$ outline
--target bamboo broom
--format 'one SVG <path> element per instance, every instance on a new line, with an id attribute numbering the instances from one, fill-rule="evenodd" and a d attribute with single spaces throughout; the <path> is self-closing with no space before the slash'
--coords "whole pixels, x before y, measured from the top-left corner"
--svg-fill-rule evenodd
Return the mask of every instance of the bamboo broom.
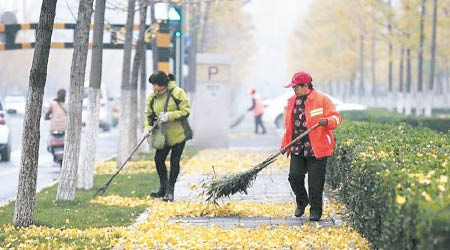
<path id="1" fill-rule="evenodd" d="M 316 124 L 309 129 L 304 132 L 289 143 L 285 146 L 278 152 L 269 156 L 269 157 L 262 162 L 248 170 L 242 173 L 226 175 L 218 179 L 217 180 L 214 176 L 208 184 L 207 180 L 203 182 L 202 187 L 204 190 L 203 194 L 207 196 L 206 201 L 211 202 L 217 203 L 217 200 L 221 198 L 228 197 L 238 192 L 247 194 L 247 190 L 253 183 L 256 178 L 257 174 L 276 160 L 278 156 L 284 154 L 290 146 L 300 140 L 308 134 L 319 126 L 319 124 Z"/>

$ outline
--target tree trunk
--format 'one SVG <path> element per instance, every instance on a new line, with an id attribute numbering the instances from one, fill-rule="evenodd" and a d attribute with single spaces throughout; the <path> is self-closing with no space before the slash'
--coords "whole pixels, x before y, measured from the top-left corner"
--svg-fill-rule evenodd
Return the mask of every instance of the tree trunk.
<path id="1" fill-rule="evenodd" d="M 424 97 L 423 94 L 423 55 L 424 33 L 424 22 L 426 11 L 426 0 L 422 0 L 421 11 L 420 21 L 419 36 L 418 58 L 418 76 L 417 97 L 415 97 L 421 99 L 422 101 Z M 423 104 L 420 103 L 422 102 L 416 102 L 416 115 L 422 115 L 423 113 Z"/>
<path id="2" fill-rule="evenodd" d="M 425 116 L 430 117 L 431 117 L 432 107 L 433 96 L 434 78 L 435 71 L 436 57 L 436 37 L 437 15 L 437 0 L 433 0 L 433 19 L 432 30 L 431 51 L 430 71 L 429 76 L 428 96 L 427 98 L 429 101 L 425 103 Z"/>
<path id="3" fill-rule="evenodd" d="M 336 96 L 334 92 L 333 86 L 333 82 L 332 81 L 328 81 L 329 93 L 331 96 Z"/>
<path id="4" fill-rule="evenodd" d="M 122 165 L 128 156 L 131 151 L 129 147 L 129 143 L 130 133 L 129 129 L 130 123 L 130 115 L 128 111 L 130 110 L 130 99 L 131 95 L 130 90 L 130 74 L 131 54 L 132 46 L 133 24 L 134 18 L 135 0 L 129 0 L 128 5 L 126 27 L 126 33 L 124 45 L 124 49 L 123 66 L 122 73 L 121 94 L 121 98 L 119 130 L 119 141 L 118 146 L 117 159 L 116 163 L 118 168 Z"/>
<path id="5" fill-rule="evenodd" d="M 146 106 L 146 91 L 147 77 L 146 66 L 147 68 L 146 61 L 147 46 L 145 42 L 143 45 L 143 51 L 141 63 L 140 75 L 139 106 L 139 110 L 138 115 L 139 113 L 138 124 L 138 135 L 143 135 L 144 129 L 144 119 L 146 119 L 144 114 Z M 141 150 L 143 152 L 148 151 L 142 147 Z M 145 11 L 146 13 L 147 11 L 147 6 Z"/>
<path id="6" fill-rule="evenodd" d="M 47 67 L 56 8 L 56 4 L 57 0 L 47 0 L 42 2 L 38 28 L 36 38 L 36 44 L 34 52 L 32 66 L 30 71 L 29 84 L 29 88 L 24 119 L 22 141 L 21 165 L 19 175 L 17 196 L 13 219 L 14 226 L 19 227 L 24 227 L 29 226 L 33 223 L 34 209 L 36 197 L 36 187 L 38 168 L 38 159 L 40 135 L 40 121 L 44 91 L 47 74 Z"/>
<path id="7" fill-rule="evenodd" d="M 156 35 L 151 41 L 152 50 L 153 68 L 153 72 L 157 72 L 158 70 L 158 49 L 156 41 Z M 155 24 L 156 23 L 155 14 L 155 8 L 154 3 L 152 3 L 150 9 L 150 14 L 151 24 Z"/>
<path id="8" fill-rule="evenodd" d="M 74 200 L 77 182 L 81 132 L 81 119 L 84 83 L 85 77 L 85 71 L 87 58 L 90 26 L 92 12 L 93 0 L 81 0 L 79 4 L 78 15 L 78 20 L 74 38 L 74 49 L 71 68 L 71 77 L 69 101 L 68 120 L 66 128 L 65 144 L 64 153 L 63 164 L 56 196 L 56 200 Z"/>
<path id="9" fill-rule="evenodd" d="M 196 57 L 197 53 L 198 35 L 198 28 L 200 20 L 200 16 L 195 14 L 199 11 L 199 4 L 192 4 L 189 14 L 192 16 L 190 25 L 191 27 L 191 43 L 188 50 L 188 57 L 189 61 L 187 62 L 188 66 L 188 73 L 186 87 L 186 91 L 191 92 L 195 92 L 196 84 Z"/>
<path id="10" fill-rule="evenodd" d="M 351 73 L 350 81 L 349 94 L 349 98 L 350 100 L 354 100 L 354 99 L 356 92 L 355 82 L 356 78 L 356 73 L 354 72 Z"/>
<path id="11" fill-rule="evenodd" d="M 392 35 L 393 37 L 392 30 L 392 19 L 391 15 L 389 16 L 388 25 L 389 38 L 388 45 L 388 88 L 390 93 L 393 93 L 394 89 L 393 88 L 393 52 Z M 392 7 L 391 4 L 391 0 L 388 1 L 389 9 L 393 8 Z"/>
<path id="12" fill-rule="evenodd" d="M 371 75 L 372 85 L 371 94 L 374 106 L 376 107 L 377 106 L 376 95 L 377 90 L 376 81 L 376 45 L 375 34 L 373 31 L 371 38 Z"/>
<path id="13" fill-rule="evenodd" d="M 129 147 L 130 149 L 134 148 L 137 144 L 137 137 L 138 115 L 138 98 L 138 86 L 139 70 L 142 65 L 141 63 L 143 55 L 145 52 L 144 47 L 145 25 L 146 13 L 145 2 L 144 0 L 140 0 L 140 24 L 139 35 L 135 55 L 133 63 L 131 83 L 131 88 L 130 95 L 131 93 L 130 112 L 130 130 Z"/>
<path id="14" fill-rule="evenodd" d="M 403 108 L 404 100 L 403 102 L 404 92 L 404 78 L 403 80 L 404 74 L 404 47 L 402 46 L 401 50 L 399 68 L 399 87 L 397 101 L 397 112 L 399 113 L 403 113 Z"/>
<path id="15" fill-rule="evenodd" d="M 405 98 L 405 115 L 410 115 L 411 113 L 412 105 L 412 101 L 411 97 L 412 93 L 411 94 L 412 86 L 412 81 L 411 62 L 411 49 L 408 47 L 406 51 L 406 61 L 407 59 L 406 68 L 406 92 L 404 96 Z"/>
<path id="16" fill-rule="evenodd" d="M 203 52 L 207 51 L 206 45 L 208 40 L 206 36 L 207 36 L 208 32 L 208 26 L 209 14 L 211 3 L 212 2 L 208 1 L 204 3 L 206 4 L 205 9 L 202 20 L 202 31 L 200 40 L 201 40 L 200 44 L 200 48 L 196 48 L 199 50 L 197 51 Z"/>
<path id="17" fill-rule="evenodd" d="M 78 181 L 77 188 L 88 190 L 93 187 L 94 171 L 97 140 L 99 121 L 99 108 L 100 92 L 102 73 L 103 36 L 104 30 L 105 0 L 96 0 L 94 16 L 94 24 L 93 43 L 91 63 L 89 95 L 88 94 L 89 105 L 86 134 L 82 137 L 81 158 L 80 166 L 78 172 Z"/>
<path id="18" fill-rule="evenodd" d="M 360 37 L 360 81 L 359 90 L 358 94 L 360 99 L 365 95 L 364 76 L 364 44 L 365 38 L 363 34 L 361 32 Z"/>

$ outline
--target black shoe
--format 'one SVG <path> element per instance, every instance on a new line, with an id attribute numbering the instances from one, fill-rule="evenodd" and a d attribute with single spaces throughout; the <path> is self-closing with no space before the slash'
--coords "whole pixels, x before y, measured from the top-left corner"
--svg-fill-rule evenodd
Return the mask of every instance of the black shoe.
<path id="1" fill-rule="evenodd" d="M 304 214 L 305 208 L 306 207 L 300 207 L 298 205 L 295 211 L 295 217 L 300 217 Z"/>
<path id="2" fill-rule="evenodd" d="M 159 198 L 164 197 L 164 196 L 166 192 L 164 191 L 166 190 L 161 188 L 157 191 L 153 192 L 151 192 L 150 196 L 154 198 Z"/>
<path id="3" fill-rule="evenodd" d="M 174 201 L 174 185 L 169 185 L 163 198 L 164 201 L 172 201 L 170 202 Z"/>
<path id="4" fill-rule="evenodd" d="M 309 220 L 312 221 L 320 221 L 321 215 L 321 213 L 312 211 L 311 210 Z"/>

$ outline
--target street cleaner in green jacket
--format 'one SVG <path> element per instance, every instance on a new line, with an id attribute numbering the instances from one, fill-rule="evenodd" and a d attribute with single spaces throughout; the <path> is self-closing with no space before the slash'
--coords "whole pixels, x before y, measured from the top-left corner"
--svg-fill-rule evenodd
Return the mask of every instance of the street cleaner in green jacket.
<path id="1" fill-rule="evenodd" d="M 147 131 L 151 130 L 156 125 L 155 129 L 149 139 L 149 144 L 156 149 L 154 161 L 160 181 L 160 186 L 158 190 L 151 193 L 151 197 L 161 198 L 165 201 L 174 201 L 174 188 L 180 169 L 180 161 L 185 145 L 186 141 L 192 138 L 192 131 L 189 126 L 187 119 L 190 113 L 190 104 L 185 92 L 182 88 L 178 87 L 175 81 L 171 81 L 166 73 L 159 71 L 152 74 L 149 78 L 150 85 L 152 84 L 154 92 L 149 95 L 146 108 L 144 126 Z M 170 164 L 170 173 L 169 178 L 165 161 L 170 150 L 171 151 Z"/>

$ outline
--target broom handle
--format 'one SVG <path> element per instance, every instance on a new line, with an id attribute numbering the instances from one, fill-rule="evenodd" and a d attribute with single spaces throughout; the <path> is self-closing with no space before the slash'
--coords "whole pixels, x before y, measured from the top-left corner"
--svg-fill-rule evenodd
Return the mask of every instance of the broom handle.
<path id="1" fill-rule="evenodd" d="M 127 162 L 131 159 L 134 154 L 144 141 L 144 140 L 152 134 L 156 127 L 160 125 L 159 117 L 156 122 L 156 125 L 152 127 L 152 129 L 145 134 L 144 135 L 140 141 L 129 155 L 127 159 L 123 162 L 121 166 L 111 177 L 102 187 L 100 187 L 94 195 L 94 197 L 98 195 L 101 191 L 102 192 L 106 191 L 106 188 L 109 187 L 109 186 L 112 181 L 120 172 L 125 166 Z"/>
<path id="2" fill-rule="evenodd" d="M 289 147 L 293 144 L 300 140 L 307 135 L 312 131 L 318 127 L 319 126 L 321 126 L 317 123 L 307 130 L 302 133 L 302 134 L 298 136 L 293 140 L 285 146 L 278 152 L 268 158 L 267 160 L 272 160 L 280 155 L 285 153 L 288 147 Z"/>

